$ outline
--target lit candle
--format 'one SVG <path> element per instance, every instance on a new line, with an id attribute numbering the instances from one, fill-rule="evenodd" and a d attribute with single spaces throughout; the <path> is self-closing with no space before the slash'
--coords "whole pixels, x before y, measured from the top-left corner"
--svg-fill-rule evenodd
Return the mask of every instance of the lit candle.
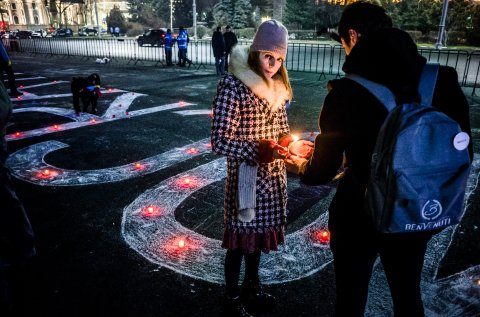
<path id="1" fill-rule="evenodd" d="M 96 123 L 96 120 L 95 119 L 91 119 L 90 122 L 90 123 L 94 124 L 92 123 Z"/>
<path id="2" fill-rule="evenodd" d="M 46 169 L 42 171 L 42 174 L 45 176 L 49 176 L 50 175 L 50 171 L 47 169 Z"/>
<path id="3" fill-rule="evenodd" d="M 292 135 L 294 142 L 299 140 L 299 137 L 296 135 Z"/>
<path id="4" fill-rule="evenodd" d="M 184 248 L 185 244 L 184 240 L 182 239 L 181 239 L 178 244 L 179 248 Z"/>
<path id="5" fill-rule="evenodd" d="M 139 163 L 136 163 L 135 166 L 136 169 L 141 169 L 142 167 L 143 166 Z"/>

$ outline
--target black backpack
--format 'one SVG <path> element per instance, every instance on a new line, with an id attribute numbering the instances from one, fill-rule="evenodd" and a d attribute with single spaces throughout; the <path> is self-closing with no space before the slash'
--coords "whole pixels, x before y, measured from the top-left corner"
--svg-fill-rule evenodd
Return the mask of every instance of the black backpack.
<path id="1" fill-rule="evenodd" d="M 424 68 L 419 85 L 419 92 L 421 96 L 421 103 L 408 103 L 397 105 L 393 93 L 386 87 L 357 75 L 347 75 L 346 77 L 359 83 L 381 101 L 389 112 L 380 130 L 372 157 L 370 178 L 366 192 L 366 210 L 370 215 L 379 231 L 386 233 L 419 232 L 435 230 L 458 224 L 464 213 L 463 205 L 470 164 L 468 145 L 470 141 L 469 135 L 461 130 L 458 123 L 431 105 L 439 66 L 435 64 L 427 64 Z"/>

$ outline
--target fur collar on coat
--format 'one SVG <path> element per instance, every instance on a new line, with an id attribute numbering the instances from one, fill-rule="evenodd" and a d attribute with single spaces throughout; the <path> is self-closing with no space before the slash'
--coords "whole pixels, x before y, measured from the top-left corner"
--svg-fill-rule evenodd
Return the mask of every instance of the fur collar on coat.
<path id="1" fill-rule="evenodd" d="M 285 101 L 290 99 L 290 95 L 283 82 L 281 76 L 277 74 L 266 82 L 248 66 L 248 57 L 249 47 L 246 46 L 236 45 L 233 49 L 231 54 L 229 66 L 231 73 L 243 83 L 257 96 L 268 101 L 271 111 L 275 112 L 277 110 L 285 104 Z"/>

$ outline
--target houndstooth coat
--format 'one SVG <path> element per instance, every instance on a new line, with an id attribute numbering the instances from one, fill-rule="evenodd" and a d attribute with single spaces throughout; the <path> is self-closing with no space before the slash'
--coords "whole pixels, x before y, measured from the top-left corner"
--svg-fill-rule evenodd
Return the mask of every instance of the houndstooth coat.
<path id="1" fill-rule="evenodd" d="M 211 138 L 213 151 L 217 154 L 227 156 L 227 174 L 225 187 L 224 208 L 224 220 L 226 230 L 242 233 L 264 233 L 275 231 L 283 231 L 286 223 L 287 188 L 286 170 L 283 160 L 276 160 L 271 163 L 258 163 L 258 155 L 259 139 L 270 139 L 277 141 L 282 136 L 289 133 L 285 104 L 290 97 L 288 92 L 280 78 L 274 78 L 267 83 L 247 66 L 247 50 L 242 47 L 235 47 L 231 54 L 230 68 L 233 75 L 228 75 L 219 82 L 216 95 L 213 102 L 213 117 Z M 259 165 L 256 180 L 256 203 L 255 218 L 249 222 L 243 222 L 237 219 L 237 208 L 236 203 L 238 180 L 238 166 L 244 161 Z"/>

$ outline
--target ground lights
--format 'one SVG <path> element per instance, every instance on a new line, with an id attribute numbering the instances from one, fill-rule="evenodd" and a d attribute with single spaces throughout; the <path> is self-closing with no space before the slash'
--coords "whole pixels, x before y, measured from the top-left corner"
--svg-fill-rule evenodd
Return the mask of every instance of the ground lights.
<path id="1" fill-rule="evenodd" d="M 321 243 L 322 244 L 328 244 L 330 241 L 330 233 L 328 230 L 322 229 L 323 230 L 316 231 L 313 235 L 313 239 Z"/>
<path id="2" fill-rule="evenodd" d="M 199 152 L 200 151 L 196 148 L 189 148 L 186 152 L 189 154 L 198 154 Z"/>
<path id="3" fill-rule="evenodd" d="M 142 211 L 142 214 L 144 217 L 151 218 L 157 217 L 161 215 L 161 211 L 160 207 L 154 205 L 150 205 L 145 207 L 144 207 Z"/>
<path id="4" fill-rule="evenodd" d="M 42 169 L 37 172 L 37 177 L 41 179 L 50 179 L 54 178 L 59 175 L 58 171 L 46 168 L 44 169 Z"/>

